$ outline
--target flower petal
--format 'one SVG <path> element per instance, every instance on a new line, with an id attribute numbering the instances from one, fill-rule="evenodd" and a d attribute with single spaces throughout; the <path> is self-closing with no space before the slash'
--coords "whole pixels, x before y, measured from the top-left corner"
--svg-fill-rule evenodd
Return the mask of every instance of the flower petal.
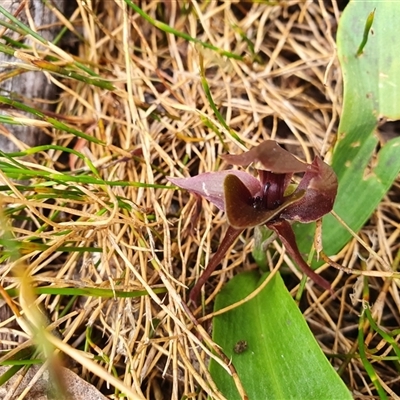
<path id="1" fill-rule="evenodd" d="M 308 165 L 305 173 L 298 187 L 295 192 L 305 190 L 305 196 L 299 201 L 287 207 L 281 214 L 281 218 L 290 220 L 294 220 L 306 223 L 317 220 L 332 210 L 337 191 L 338 184 L 336 175 L 331 167 L 316 156 L 312 164 Z"/>
<path id="2" fill-rule="evenodd" d="M 233 175 L 240 179 L 240 180 L 250 192 L 252 196 L 255 196 L 261 192 L 261 186 L 259 181 L 254 177 L 246 172 L 234 170 L 226 170 L 226 171 L 203 173 L 193 177 L 183 178 L 167 177 L 168 180 L 178 187 L 185 189 L 192 193 L 199 195 L 205 198 L 222 210 L 225 210 L 224 197 L 223 195 L 224 191 L 224 181 L 227 175 Z"/>
<path id="3" fill-rule="evenodd" d="M 293 173 L 306 171 L 307 164 L 302 162 L 280 146 L 279 146 L 277 142 L 272 140 L 266 140 L 257 146 L 242 154 L 238 155 L 226 155 L 220 156 L 226 161 L 234 165 L 247 166 L 252 163 L 258 162 L 261 165 L 254 165 L 255 168 L 281 174 Z"/>
<path id="4" fill-rule="evenodd" d="M 235 175 L 230 174 L 226 176 L 224 183 L 225 209 L 228 221 L 231 226 L 237 229 L 243 229 L 253 227 L 267 222 L 279 216 L 279 215 L 284 209 L 290 205 L 300 201 L 304 195 L 306 191 L 297 191 L 287 198 L 286 202 L 272 210 L 269 210 L 264 207 L 258 205 L 255 201 L 254 197 L 243 182 Z"/>
<path id="5" fill-rule="evenodd" d="M 212 257 L 207 266 L 193 288 L 190 293 L 189 297 L 193 304 L 197 305 L 197 303 L 201 289 L 208 279 L 212 273 L 222 261 L 231 246 L 235 241 L 242 231 L 229 226 L 225 235 L 221 242 L 219 247 L 216 252 Z"/>
<path id="6" fill-rule="evenodd" d="M 333 294 L 333 291 L 329 282 L 313 271 L 310 267 L 304 260 L 300 252 L 296 243 L 296 239 L 293 230 L 291 226 L 287 221 L 281 219 L 267 224 L 267 227 L 274 231 L 278 236 L 285 248 L 287 252 L 306 275 L 310 278 L 317 284 L 321 287 L 329 291 Z"/>

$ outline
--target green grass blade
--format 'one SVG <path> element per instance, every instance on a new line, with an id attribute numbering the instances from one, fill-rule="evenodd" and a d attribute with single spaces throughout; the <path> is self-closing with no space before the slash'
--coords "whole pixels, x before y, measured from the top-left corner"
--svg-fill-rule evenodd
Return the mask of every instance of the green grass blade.
<path id="1" fill-rule="evenodd" d="M 0 376 L 0 386 L 4 385 L 7 381 L 11 379 L 18 371 L 26 365 L 26 363 L 22 364 L 16 364 L 11 367 Z"/>
<path id="2" fill-rule="evenodd" d="M 69 68 L 65 68 L 54 64 L 48 61 L 42 60 L 40 59 L 34 60 L 32 58 L 31 63 L 42 70 L 58 75 L 64 78 L 77 80 L 87 84 L 99 87 L 103 89 L 113 91 L 116 89 L 114 85 L 109 82 L 105 80 L 94 77 L 90 77 L 84 76 L 74 71 Z"/>
<path id="3" fill-rule="evenodd" d="M 15 100 L 10 99 L 4 96 L 0 96 L 0 103 L 8 105 L 18 109 L 25 112 L 30 113 L 39 118 L 47 122 L 57 129 L 70 133 L 94 143 L 99 144 L 104 144 L 102 141 L 92 136 L 86 134 L 59 121 L 54 118 L 46 116 L 43 112 L 28 106 Z"/>
<path id="4" fill-rule="evenodd" d="M 98 172 L 91 161 L 85 156 L 81 153 L 73 149 L 57 145 L 45 145 L 41 146 L 32 147 L 23 151 L 11 153 L 3 153 L 0 149 L 0 156 L 6 157 L 14 162 L 14 157 L 23 157 L 29 155 L 35 154 L 43 151 L 54 150 L 65 152 L 76 155 L 78 158 L 82 159 L 92 172 L 97 176 L 99 176 Z"/>
<path id="5" fill-rule="evenodd" d="M 19 20 L 10 13 L 3 7 L 0 4 L 0 13 L 7 17 L 10 21 L 16 25 L 21 31 L 28 35 L 30 35 L 42 43 L 45 44 L 48 42 L 42 37 Z"/>
<path id="6" fill-rule="evenodd" d="M 105 298 L 135 298 L 145 296 L 149 293 L 145 290 L 134 290 L 128 291 L 108 289 L 103 288 L 83 287 L 78 288 L 74 287 L 60 287 L 50 286 L 48 287 L 35 287 L 34 290 L 35 294 L 40 295 L 45 294 L 49 295 L 72 296 L 87 296 Z M 152 291 L 157 294 L 163 294 L 167 292 L 166 288 L 156 288 Z M 7 292 L 11 297 L 15 297 L 18 295 L 18 291 L 15 289 L 8 289 Z"/>
<path id="7" fill-rule="evenodd" d="M 396 340 L 388 333 L 381 329 L 373 318 L 370 310 L 368 307 L 364 308 L 364 313 L 366 318 L 371 326 L 371 328 L 379 334 L 393 349 L 397 357 L 397 361 L 399 361 L 400 359 L 400 350 L 399 345 L 398 345 Z"/>
<path id="8" fill-rule="evenodd" d="M 211 107 L 218 120 L 221 124 L 233 138 L 237 141 L 242 144 L 244 143 L 239 137 L 233 129 L 228 126 L 225 120 L 219 111 L 213 99 L 210 88 L 206 79 L 205 74 L 203 62 L 203 58 L 200 54 L 200 74 L 201 82 L 204 92 Z M 219 132 L 218 136 L 224 148 L 227 149 L 225 143 L 221 134 Z"/>
<path id="9" fill-rule="evenodd" d="M 147 188 L 166 189 L 173 190 L 174 186 L 169 186 L 158 184 L 151 184 L 139 182 L 119 181 L 111 181 L 99 179 L 88 175 L 80 175 L 76 176 L 70 173 L 62 173 L 39 170 L 23 169 L 1 162 L 0 163 L 0 169 L 10 178 L 20 180 L 30 179 L 33 177 L 40 177 L 47 180 L 46 186 L 51 186 L 56 183 L 60 184 L 64 184 L 67 186 L 71 186 L 74 182 L 82 184 L 105 185 L 115 187 L 113 186 L 124 187 L 138 187 Z"/>
<path id="10" fill-rule="evenodd" d="M 41 36 L 32 30 L 26 25 L 20 21 L 7 11 L 4 7 L 0 6 L 0 13 L 9 18 L 12 23 L 8 23 L 4 20 L 0 20 L 0 26 L 3 26 L 21 35 L 31 35 L 46 46 L 50 43 Z M 93 77 L 100 77 L 97 73 L 78 61 L 74 61 L 73 65 L 79 69 L 80 69 Z M 13 44 L 14 47 L 21 48 L 30 49 L 30 47 L 24 44 L 5 37 L 4 39 L 8 43 Z M 14 55 L 14 49 L 10 49 L 10 47 L 0 44 L 0 51 L 10 55 Z M 111 84 L 107 81 L 93 79 L 93 84 L 97 86 L 105 85 L 111 88 Z M 60 59 L 49 56 L 50 60 L 58 61 Z M 84 80 L 78 74 L 79 80 Z"/>
<path id="11" fill-rule="evenodd" d="M 12 47 L 5 45 L 2 43 L 0 43 L 0 52 L 8 55 L 13 56 L 15 51 Z"/>
<path id="12" fill-rule="evenodd" d="M 366 319 L 364 315 L 360 319 L 358 334 L 358 346 L 360 354 L 360 358 L 363 365 L 370 378 L 376 389 L 381 400 L 387 400 L 388 398 L 384 390 L 372 365 L 368 359 L 366 352 L 365 340 L 364 335 L 364 323 Z"/>
<path id="13" fill-rule="evenodd" d="M 242 60 L 245 58 L 239 55 L 222 49 L 205 42 L 193 37 L 186 33 L 178 31 L 170 26 L 164 23 L 154 19 L 146 13 L 138 6 L 130 0 L 124 0 L 126 4 L 143 18 L 151 24 L 162 31 L 173 35 L 181 38 L 189 42 L 195 43 L 200 45 L 205 48 L 210 49 L 221 55 L 238 60 Z"/>

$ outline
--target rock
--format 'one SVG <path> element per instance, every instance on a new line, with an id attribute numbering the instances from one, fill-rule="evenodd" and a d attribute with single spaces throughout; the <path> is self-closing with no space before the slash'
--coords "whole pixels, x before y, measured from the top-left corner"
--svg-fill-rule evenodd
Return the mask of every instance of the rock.
<path id="1" fill-rule="evenodd" d="M 23 400 L 53 400 L 57 397 L 57 400 L 106 400 L 108 399 L 103 395 L 92 385 L 87 382 L 70 370 L 63 367 L 59 367 L 58 376 L 62 378 L 63 393 L 56 392 L 52 391 L 52 385 L 54 380 L 47 370 L 43 372 L 37 381 L 33 384 L 28 393 Z M 33 365 L 27 372 L 18 386 L 17 384 L 22 375 L 21 370 L 17 372 L 13 377 L 0 387 L 0 399 L 5 400 L 9 400 L 16 399 L 28 385 L 30 385 L 32 380 L 41 367 L 41 365 Z M 8 367 L 0 366 L 0 375 L 7 371 Z M 64 395 L 63 399 L 59 397 Z"/>

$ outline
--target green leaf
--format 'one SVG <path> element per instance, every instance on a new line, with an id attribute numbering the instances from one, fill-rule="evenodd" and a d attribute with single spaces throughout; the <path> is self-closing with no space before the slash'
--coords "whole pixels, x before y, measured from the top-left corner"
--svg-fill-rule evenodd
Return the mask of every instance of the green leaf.
<path id="1" fill-rule="evenodd" d="M 231 360 L 250 399 L 351 399 L 350 393 L 321 350 L 297 306 L 287 290 L 280 276 L 276 274 L 267 285 L 256 297 L 233 310 L 215 317 L 213 321 L 213 340 L 221 346 L 224 352 Z M 236 276 L 225 286 L 217 297 L 215 305 L 215 312 L 242 299 L 254 291 L 266 277 L 266 273 L 261 279 L 257 272 L 252 271 Z M 216 384 L 228 400 L 240 399 L 232 378 L 220 365 L 211 360 L 210 371 Z"/>
<path id="2" fill-rule="evenodd" d="M 400 119 L 400 41 L 400 25 L 397 20 L 400 13 L 400 2 L 364 1 L 353 1 L 348 4 L 341 17 L 337 37 L 338 56 L 342 67 L 344 86 L 343 111 L 338 131 L 337 143 L 333 153 L 332 166 L 339 178 L 339 187 L 334 210 L 356 233 L 370 217 L 400 172 L 400 138 L 391 140 L 377 149 L 378 139 L 375 133 L 378 123 L 383 118 Z M 323 219 L 323 246 L 327 255 L 336 254 L 350 240 L 351 234 L 331 214 Z M 310 250 L 314 229 L 313 225 L 305 226 L 298 225 L 295 229 L 300 249 L 305 253 Z M 372 24 L 372 28 L 366 37 L 366 28 Z M 361 55 L 356 55 L 361 44 L 363 45 Z M 371 13 L 375 8 L 374 18 L 371 23 Z"/>
<path id="3" fill-rule="evenodd" d="M 238 60 L 242 60 L 245 58 L 243 56 L 227 51 L 212 45 L 210 43 L 204 42 L 195 37 L 193 37 L 188 34 L 184 32 L 179 31 L 168 25 L 160 21 L 154 19 L 131 0 L 124 0 L 126 4 L 148 22 L 154 26 L 162 31 L 184 39 L 188 42 L 196 43 L 205 48 L 210 49 L 221 55 Z"/>

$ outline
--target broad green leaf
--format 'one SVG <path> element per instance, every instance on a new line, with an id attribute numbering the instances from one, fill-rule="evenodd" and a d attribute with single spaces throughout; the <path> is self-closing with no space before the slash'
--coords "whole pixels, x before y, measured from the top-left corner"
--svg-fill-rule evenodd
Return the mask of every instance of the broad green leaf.
<path id="1" fill-rule="evenodd" d="M 344 84 L 343 109 L 338 132 L 337 143 L 333 153 L 332 166 L 339 178 L 339 188 L 334 210 L 356 233 L 370 217 L 400 172 L 400 138 L 393 139 L 384 144 L 380 142 L 381 148 L 377 150 L 378 138 L 375 132 L 379 121 L 384 118 L 396 120 L 400 118 L 400 27 L 398 20 L 400 13 L 400 1 L 351 1 L 341 16 L 337 37 L 338 54 L 342 69 Z M 327 254 L 336 254 L 349 240 L 352 235 L 331 215 L 327 215 L 323 222 L 323 245 Z M 313 225 L 303 226 L 298 225 L 295 229 L 301 251 L 306 252 L 310 250 L 314 229 Z M 357 52 L 365 37 L 366 22 L 375 8 L 374 19 L 361 55 L 357 56 Z"/>
<path id="2" fill-rule="evenodd" d="M 237 308 L 213 318 L 213 338 L 231 360 L 250 399 L 325 399 L 351 399 L 350 393 L 321 350 L 297 306 L 287 290 L 280 276 L 276 274 L 267 285 L 256 297 Z M 225 286 L 217 297 L 215 305 L 215 312 L 242 299 L 254 291 L 266 277 L 265 273 L 261 279 L 257 272 L 253 271 L 237 275 Z M 211 362 L 210 371 L 218 387 L 228 400 L 240 399 L 232 378 L 226 371 L 215 362 Z"/>

